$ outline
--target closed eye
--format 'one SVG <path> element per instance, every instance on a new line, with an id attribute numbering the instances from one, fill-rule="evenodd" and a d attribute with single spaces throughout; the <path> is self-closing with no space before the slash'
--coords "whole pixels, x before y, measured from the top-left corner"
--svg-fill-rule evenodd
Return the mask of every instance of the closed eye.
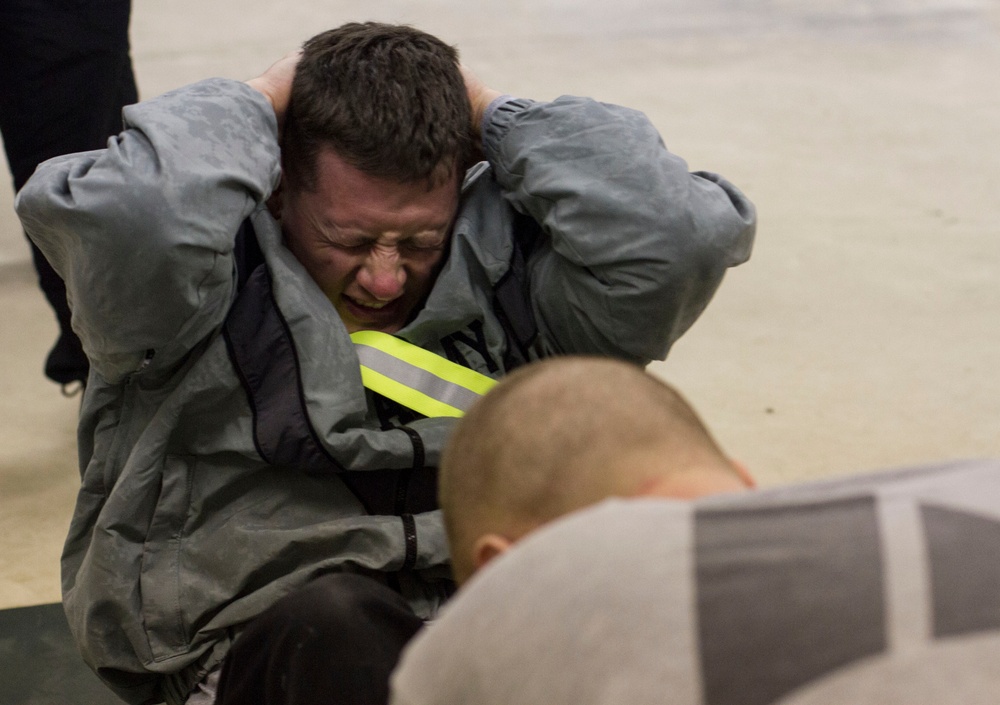
<path id="1" fill-rule="evenodd" d="M 372 238 L 356 235 L 337 233 L 324 233 L 322 237 L 325 244 L 345 252 L 358 253 L 364 252 L 370 249 L 376 241 Z"/>
<path id="2" fill-rule="evenodd" d="M 357 254 L 367 252 L 371 247 L 373 243 L 369 241 L 365 241 L 354 243 L 344 243 L 331 241 L 329 244 L 339 250 L 346 252 Z"/>
<path id="3" fill-rule="evenodd" d="M 441 251 L 444 247 L 444 243 L 440 242 L 424 243 L 412 241 L 405 241 L 400 244 L 400 249 L 403 251 L 419 254 L 424 253 L 432 253 Z"/>

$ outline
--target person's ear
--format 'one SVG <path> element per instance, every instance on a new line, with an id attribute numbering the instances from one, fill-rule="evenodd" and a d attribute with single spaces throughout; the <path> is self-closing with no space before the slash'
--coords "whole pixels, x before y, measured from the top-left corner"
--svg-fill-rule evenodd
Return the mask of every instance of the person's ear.
<path id="1" fill-rule="evenodd" d="M 479 570 L 489 562 L 509 549 L 513 542 L 506 537 L 495 533 L 490 533 L 479 537 L 474 544 L 473 549 L 473 566 L 475 571 Z"/>
<path id="2" fill-rule="evenodd" d="M 268 198 L 266 204 L 269 211 L 274 219 L 280 222 L 284 198 L 284 188 L 286 180 L 283 170 L 278 185 Z"/>
<path id="3" fill-rule="evenodd" d="M 751 489 L 756 488 L 757 484 L 755 479 L 743 463 L 737 460 L 730 458 L 729 461 L 737 474 L 746 486 L 746 487 Z"/>

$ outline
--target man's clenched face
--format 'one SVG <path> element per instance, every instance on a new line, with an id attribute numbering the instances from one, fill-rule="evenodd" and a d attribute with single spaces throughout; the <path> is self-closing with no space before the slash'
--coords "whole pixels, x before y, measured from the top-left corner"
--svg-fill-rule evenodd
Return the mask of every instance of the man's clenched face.
<path id="1" fill-rule="evenodd" d="M 426 181 L 403 183 L 369 176 L 348 164 L 330 148 L 323 148 L 316 160 L 316 189 L 289 188 L 284 192 L 281 219 L 287 245 L 332 302 L 350 333 L 369 329 L 393 334 L 404 326 L 431 289 L 447 247 L 459 197 L 459 169 L 453 169 L 450 178 L 432 186 Z"/>

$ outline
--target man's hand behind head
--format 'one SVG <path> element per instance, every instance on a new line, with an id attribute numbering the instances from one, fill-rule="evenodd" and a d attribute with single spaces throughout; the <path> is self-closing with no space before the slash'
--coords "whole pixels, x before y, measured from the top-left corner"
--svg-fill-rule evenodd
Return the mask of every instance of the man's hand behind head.
<path id="1" fill-rule="evenodd" d="M 481 130 L 484 113 L 494 99 L 503 94 L 488 87 L 470 70 L 462 64 L 460 68 L 465 83 L 470 105 L 472 122 L 471 127 L 471 133 L 474 144 L 478 150 L 481 146 L 482 138 Z"/>
<path id="2" fill-rule="evenodd" d="M 296 67 L 302 55 L 302 50 L 298 49 L 287 54 L 268 68 L 263 74 L 245 82 L 266 96 L 274 109 L 277 118 L 279 133 L 281 132 L 291 93 Z"/>

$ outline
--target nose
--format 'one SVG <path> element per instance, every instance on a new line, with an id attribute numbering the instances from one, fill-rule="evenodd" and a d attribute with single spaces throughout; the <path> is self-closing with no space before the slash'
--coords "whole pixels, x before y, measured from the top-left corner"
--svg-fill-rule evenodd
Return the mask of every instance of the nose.
<path id="1" fill-rule="evenodd" d="M 406 281 L 406 271 L 395 247 L 375 247 L 369 253 L 364 264 L 357 273 L 356 280 L 372 297 L 379 301 L 391 301 L 397 298 L 402 294 Z"/>

